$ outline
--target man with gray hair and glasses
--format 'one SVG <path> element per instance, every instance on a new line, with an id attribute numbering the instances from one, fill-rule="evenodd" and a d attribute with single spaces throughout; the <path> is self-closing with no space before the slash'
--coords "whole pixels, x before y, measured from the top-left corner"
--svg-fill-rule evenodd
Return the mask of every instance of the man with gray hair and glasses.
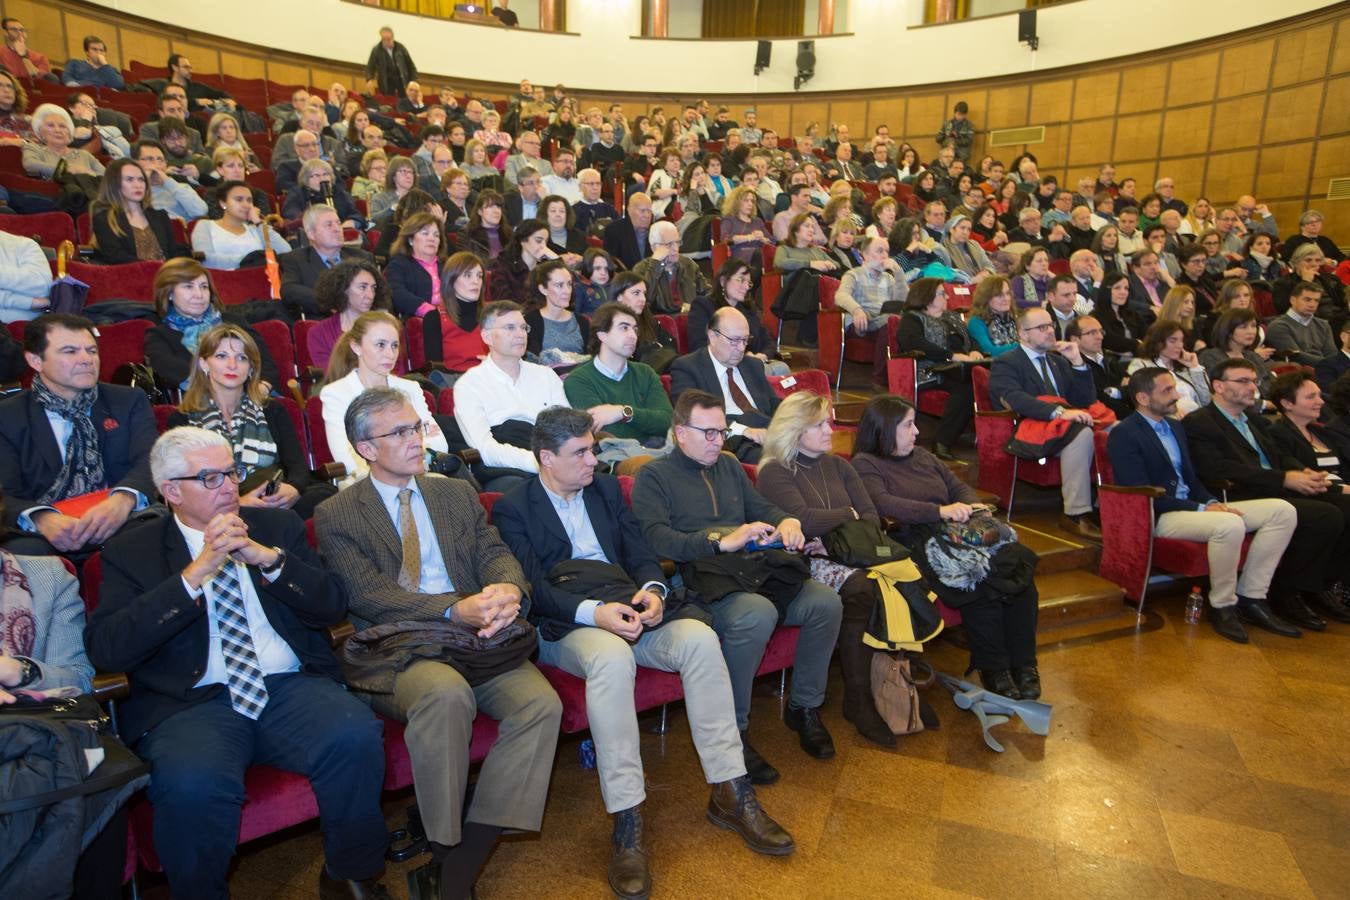
<path id="1" fill-rule="evenodd" d="M 239 484 L 247 475 L 222 435 L 194 427 L 179 427 L 160 435 L 149 454 L 152 478 L 172 513 L 109 541 L 103 548 L 101 597 L 84 636 L 90 659 L 101 671 L 127 671 L 134 689 L 120 707 L 121 735 L 153 767 L 148 794 L 154 809 L 154 840 L 174 897 L 225 899 L 246 796 L 244 778 L 249 765 L 269 765 L 307 777 L 313 787 L 321 818 L 326 862 L 319 874 L 318 896 L 324 900 L 388 897 L 381 883 L 387 837 L 380 801 L 385 761 L 380 725 L 367 706 L 346 691 L 325 630 L 343 620 L 346 600 L 307 542 L 304 523 L 291 510 L 240 506 Z"/>
<path id="2" fill-rule="evenodd" d="M 412 763 L 418 805 L 438 874 L 440 898 L 469 898 L 478 873 L 505 829 L 537 831 L 541 823 L 563 709 L 555 691 L 528 660 L 505 654 L 490 639 L 529 612 L 529 585 L 518 563 L 487 520 L 476 493 L 465 481 L 425 474 L 424 423 L 399 390 L 373 387 L 359 395 L 346 410 L 344 425 L 348 441 L 369 465 L 369 475 L 317 508 L 314 520 L 320 549 L 350 597 L 349 616 L 359 631 L 376 626 L 426 623 L 427 634 L 447 620 L 475 642 L 457 645 L 452 666 L 447 656 L 411 652 L 391 660 L 376 684 L 357 683 L 355 688 L 368 692 L 376 712 L 407 723 L 405 737 Z M 464 813 L 473 719 L 480 710 L 499 722 L 499 734 L 482 765 L 469 809 Z M 463 662 L 468 654 L 481 660 L 470 667 Z"/>

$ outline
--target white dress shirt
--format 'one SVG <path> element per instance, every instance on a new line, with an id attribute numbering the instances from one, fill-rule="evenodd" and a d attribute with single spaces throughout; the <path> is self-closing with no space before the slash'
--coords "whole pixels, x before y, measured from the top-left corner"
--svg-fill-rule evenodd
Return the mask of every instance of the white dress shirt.
<path id="1" fill-rule="evenodd" d="M 266 615 L 246 566 L 228 559 L 225 565 L 235 566 L 243 597 L 245 613 L 255 654 L 260 668 L 264 675 L 269 675 L 300 671 L 300 661 L 291 647 L 275 630 Z M 220 635 L 213 576 L 195 590 L 183 579 L 184 588 L 193 599 L 206 598 L 209 631 L 207 668 L 195 687 L 227 682 L 227 673 Z M 189 556 L 195 559 L 202 551 L 204 544 L 204 533 L 188 526 L 175 516 L 175 522 L 187 545 Z M 281 574 L 279 570 L 271 574 L 269 581 L 273 581 Z"/>
<path id="2" fill-rule="evenodd" d="M 353 370 L 341 379 L 325 386 L 320 393 L 326 438 L 332 458 L 346 467 L 348 475 L 338 483 L 340 488 L 344 488 L 368 474 L 368 463 L 356 451 L 347 439 L 345 427 L 345 414 L 352 401 L 366 389 L 360 380 L 359 371 Z M 423 390 L 416 382 L 391 375 L 387 379 L 387 386 L 403 392 L 420 421 L 431 423 L 432 427 L 425 436 L 424 443 L 427 449 L 443 452 L 449 452 L 448 443 L 428 408 Z"/>
<path id="3" fill-rule="evenodd" d="M 707 352 L 714 368 L 725 405 L 725 410 L 727 417 L 743 414 L 745 411 L 736 404 L 728 388 L 726 377 L 728 366 L 720 362 L 712 353 L 709 346 Z M 736 384 L 740 387 L 746 398 L 753 400 L 753 396 L 738 367 L 730 367 Z M 748 428 L 741 422 L 730 422 L 729 428 L 733 435 L 743 435 Z"/>
<path id="4" fill-rule="evenodd" d="M 509 420 L 520 420 L 532 424 L 540 412 L 551 406 L 569 406 L 560 377 L 548 367 L 521 360 L 519 376 L 514 380 L 489 357 L 463 374 L 454 384 L 455 418 L 467 443 L 479 452 L 485 464 L 537 473 L 537 462 L 529 450 L 498 442 L 491 432 L 491 428 Z"/>

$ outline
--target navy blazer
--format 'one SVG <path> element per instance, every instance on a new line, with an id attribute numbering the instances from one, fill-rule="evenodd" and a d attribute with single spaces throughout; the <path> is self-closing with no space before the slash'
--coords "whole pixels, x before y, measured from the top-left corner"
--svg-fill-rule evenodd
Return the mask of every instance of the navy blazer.
<path id="1" fill-rule="evenodd" d="M 207 668 L 209 647 L 209 616 L 204 601 L 191 599 L 180 574 L 192 560 L 174 516 L 164 516 L 110 540 L 102 550 L 103 576 L 100 599 L 84 635 L 90 659 L 98 670 L 127 672 L 134 688 L 120 708 L 122 736 L 133 742 L 172 714 L 216 696 L 225 685 L 195 686 Z M 256 567 L 247 567 L 268 622 L 299 657 L 302 672 L 340 680 L 340 672 L 323 630 L 341 621 L 346 609 L 345 597 L 306 540 L 305 525 L 293 511 L 280 509 L 241 508 L 239 514 L 249 527 L 250 537 L 262 545 L 282 547 L 288 556 L 278 576 L 270 584 Z"/>
<path id="2" fill-rule="evenodd" d="M 1163 488 L 1167 494 L 1154 500 L 1153 507 L 1155 515 L 1173 511 L 1193 511 L 1215 500 L 1197 476 L 1191 461 L 1185 430 L 1182 423 L 1164 419 L 1179 447 L 1181 459 L 1181 476 L 1180 480 L 1160 439 L 1153 429 L 1152 422 L 1141 414 L 1136 413 L 1121 420 L 1109 433 L 1107 448 L 1117 483 L 1126 486 L 1154 485 Z M 1181 479 L 1187 486 L 1189 493 L 1187 500 L 1177 499 L 1176 494 Z"/>
<path id="3" fill-rule="evenodd" d="M 572 544 L 552 502 L 537 476 L 512 489 L 493 506 L 492 519 L 502 538 L 520 563 L 531 586 L 532 604 L 529 617 L 547 640 L 557 640 L 578 627 L 575 618 L 578 605 L 588 598 L 549 585 L 548 574 L 558 564 L 572 558 Z M 653 581 L 668 585 L 658 559 L 642 537 L 641 527 L 623 498 L 618 480 L 613 476 L 597 473 L 592 483 L 583 490 L 583 498 L 590 521 L 607 559 L 625 570 L 638 586 Z"/>
<path id="4" fill-rule="evenodd" d="M 710 352 L 706 348 L 677 358 L 671 365 L 671 397 L 677 400 L 680 394 L 689 389 L 701 390 L 719 398 L 724 396 L 723 388 L 725 373 L 714 366 Z M 759 412 L 754 414 L 728 415 L 728 422 L 738 422 L 753 428 L 767 427 L 772 416 L 778 407 L 780 400 L 768 382 L 763 362 L 747 354 L 736 368 L 749 390 L 749 398 Z"/>
<path id="5" fill-rule="evenodd" d="M 1096 400 L 1096 390 L 1090 367 L 1076 369 L 1063 357 L 1053 352 L 1047 355 L 1047 361 L 1058 387 L 1057 391 L 1044 384 L 1042 376 L 1021 346 L 994 358 L 990 371 L 989 391 L 994 405 L 1007 407 L 1020 417 L 1049 422 L 1053 417 L 1055 405 L 1036 397 L 1051 394 L 1063 397 L 1073 409 L 1085 409 Z"/>
<path id="6" fill-rule="evenodd" d="M 1315 365 L 1315 378 L 1320 388 L 1324 391 L 1330 391 L 1333 384 L 1342 376 L 1350 371 L 1350 357 L 1345 352 L 1338 350 L 1335 354 L 1320 360 Z"/>
<path id="7" fill-rule="evenodd" d="M 399 253 L 390 257 L 384 273 L 391 292 L 393 312 L 402 319 L 414 316 L 422 303 L 430 302 L 433 292 L 432 279 L 419 263 L 410 256 Z"/>
<path id="8" fill-rule="evenodd" d="M 608 253 L 623 264 L 624 268 L 631 269 L 644 257 L 638 243 L 635 230 L 629 218 L 615 218 L 606 228 L 603 234 L 603 246 Z"/>
<path id="9" fill-rule="evenodd" d="M 30 390 L 0 401 L 0 483 L 6 500 L 4 523 L 10 528 L 16 528 L 18 516 L 25 510 L 38 504 L 38 499 L 54 484 L 62 465 L 62 455 L 46 413 L 34 399 Z M 155 418 L 145 393 L 136 388 L 99 382 L 98 397 L 93 406 L 91 416 L 100 443 L 107 486 L 133 488 L 152 502 L 156 493 L 149 466 L 150 450 L 158 436 Z"/>

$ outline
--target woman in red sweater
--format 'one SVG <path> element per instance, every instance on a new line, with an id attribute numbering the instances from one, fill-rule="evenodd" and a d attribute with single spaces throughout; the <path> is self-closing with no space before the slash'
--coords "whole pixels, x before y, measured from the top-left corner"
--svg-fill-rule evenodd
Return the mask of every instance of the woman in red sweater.
<path id="1" fill-rule="evenodd" d="M 473 253 L 465 251 L 453 254 L 443 266 L 441 295 L 444 303 L 441 313 L 443 367 L 451 372 L 462 373 L 480 363 L 486 352 L 479 323 L 480 302 L 484 281 L 484 271 L 480 258 Z"/>

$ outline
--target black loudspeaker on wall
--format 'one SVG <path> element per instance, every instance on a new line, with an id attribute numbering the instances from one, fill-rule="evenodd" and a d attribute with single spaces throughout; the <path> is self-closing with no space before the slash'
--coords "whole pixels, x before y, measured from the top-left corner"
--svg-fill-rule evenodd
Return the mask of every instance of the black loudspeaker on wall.
<path id="1" fill-rule="evenodd" d="M 770 63 L 772 42 L 762 40 L 757 42 L 757 49 L 754 69 L 754 73 L 757 77 L 765 69 L 769 67 Z"/>
<path id="2" fill-rule="evenodd" d="M 794 90 L 799 89 L 801 85 L 813 77 L 816 58 L 814 51 L 814 41 L 806 40 L 798 42 L 798 50 L 796 60 L 797 73 L 794 79 Z"/>
<path id="3" fill-rule="evenodd" d="M 1029 45 L 1030 49 L 1034 51 L 1038 49 L 1037 20 L 1037 9 L 1029 9 L 1018 12 L 1018 41 Z"/>

